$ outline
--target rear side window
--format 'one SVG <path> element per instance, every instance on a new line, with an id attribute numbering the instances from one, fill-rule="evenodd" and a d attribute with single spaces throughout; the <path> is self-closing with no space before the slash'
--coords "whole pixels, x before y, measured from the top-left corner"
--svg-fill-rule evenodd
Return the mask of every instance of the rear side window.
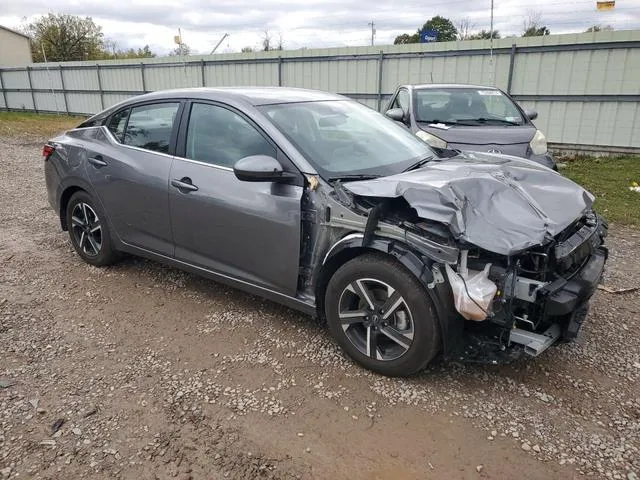
<path id="1" fill-rule="evenodd" d="M 114 114 L 110 119 L 107 125 L 107 127 L 118 141 L 121 142 L 123 141 L 123 136 L 126 123 L 129 113 L 129 109 L 125 109 Z"/>
<path id="2" fill-rule="evenodd" d="M 126 127 L 123 144 L 128 145 L 162 153 L 168 153 L 171 136 L 175 117 L 179 107 L 179 102 L 140 106 L 132 108 Z"/>

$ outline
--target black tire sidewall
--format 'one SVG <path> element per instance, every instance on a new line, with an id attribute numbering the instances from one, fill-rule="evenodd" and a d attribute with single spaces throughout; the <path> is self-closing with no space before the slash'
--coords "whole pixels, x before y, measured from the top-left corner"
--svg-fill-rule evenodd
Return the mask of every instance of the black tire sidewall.
<path id="1" fill-rule="evenodd" d="M 85 262 L 95 266 L 103 266 L 111 264 L 117 259 L 117 254 L 113 248 L 107 220 L 104 213 L 98 204 L 91 195 L 83 191 L 79 191 L 72 195 L 67 205 L 66 218 L 66 222 L 70 239 L 75 251 Z M 102 245 L 99 254 L 95 256 L 86 255 L 82 249 L 78 244 L 73 233 L 71 216 L 74 208 L 79 203 L 84 203 L 90 206 L 96 213 L 100 221 L 102 232 Z"/>
<path id="2" fill-rule="evenodd" d="M 329 282 L 325 297 L 325 309 L 328 325 L 333 336 L 343 349 L 358 363 L 364 367 L 387 376 L 409 376 L 424 368 L 437 353 L 440 345 L 439 329 L 436 310 L 426 290 L 414 275 L 397 260 L 382 255 L 368 254 L 351 260 L 338 269 Z M 339 299 L 344 289 L 350 283 L 361 278 L 373 278 L 389 284 L 403 296 L 411 312 L 414 326 L 414 340 L 409 350 L 398 359 L 383 361 L 370 358 L 359 351 L 346 336 L 338 317 Z"/>

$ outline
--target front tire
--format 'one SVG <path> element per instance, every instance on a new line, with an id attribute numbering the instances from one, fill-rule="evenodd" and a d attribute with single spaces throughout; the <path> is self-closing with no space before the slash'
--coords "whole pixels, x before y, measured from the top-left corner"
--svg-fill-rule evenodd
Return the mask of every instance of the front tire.
<path id="1" fill-rule="evenodd" d="M 367 254 L 351 260 L 338 269 L 329 282 L 325 298 L 325 310 L 330 331 L 342 348 L 358 363 L 368 369 L 387 376 L 409 376 L 423 369 L 438 352 L 440 345 L 438 321 L 434 305 L 425 289 L 415 276 L 396 260 L 381 254 Z"/>
<path id="2" fill-rule="evenodd" d="M 95 266 L 105 266 L 113 264 L 120 257 L 113 248 L 105 216 L 95 200 L 87 192 L 79 191 L 72 195 L 67 206 L 66 221 L 71 242 L 76 252 L 85 262 Z"/>

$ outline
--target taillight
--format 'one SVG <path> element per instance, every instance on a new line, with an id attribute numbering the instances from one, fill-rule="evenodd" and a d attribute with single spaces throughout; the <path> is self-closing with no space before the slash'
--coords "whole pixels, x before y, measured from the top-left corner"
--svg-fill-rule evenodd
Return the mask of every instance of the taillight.
<path id="1" fill-rule="evenodd" d="M 46 161 L 52 153 L 53 155 L 53 153 L 55 149 L 56 148 L 51 145 L 47 144 L 45 144 L 43 148 L 42 155 L 43 156 Z"/>

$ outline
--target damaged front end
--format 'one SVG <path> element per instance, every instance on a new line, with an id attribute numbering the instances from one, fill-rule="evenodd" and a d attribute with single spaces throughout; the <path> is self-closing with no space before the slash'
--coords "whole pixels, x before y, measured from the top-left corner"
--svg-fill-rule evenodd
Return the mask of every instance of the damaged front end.
<path id="1" fill-rule="evenodd" d="M 603 243 L 607 232 L 606 222 L 591 210 L 593 197 L 579 186 L 550 170 L 511 158 L 464 154 L 416 171 L 379 179 L 335 184 L 324 192 L 322 218 L 317 226 L 319 233 L 307 236 L 317 242 L 308 249 L 306 265 L 324 266 L 340 252 L 371 248 L 393 255 L 420 279 L 437 307 L 445 359 L 485 363 L 502 363 L 525 356 L 537 356 L 558 341 L 575 339 L 588 311 L 589 301 L 601 278 L 608 253 Z M 306 275 L 308 286 L 321 284 L 321 268 L 311 269 Z"/>

